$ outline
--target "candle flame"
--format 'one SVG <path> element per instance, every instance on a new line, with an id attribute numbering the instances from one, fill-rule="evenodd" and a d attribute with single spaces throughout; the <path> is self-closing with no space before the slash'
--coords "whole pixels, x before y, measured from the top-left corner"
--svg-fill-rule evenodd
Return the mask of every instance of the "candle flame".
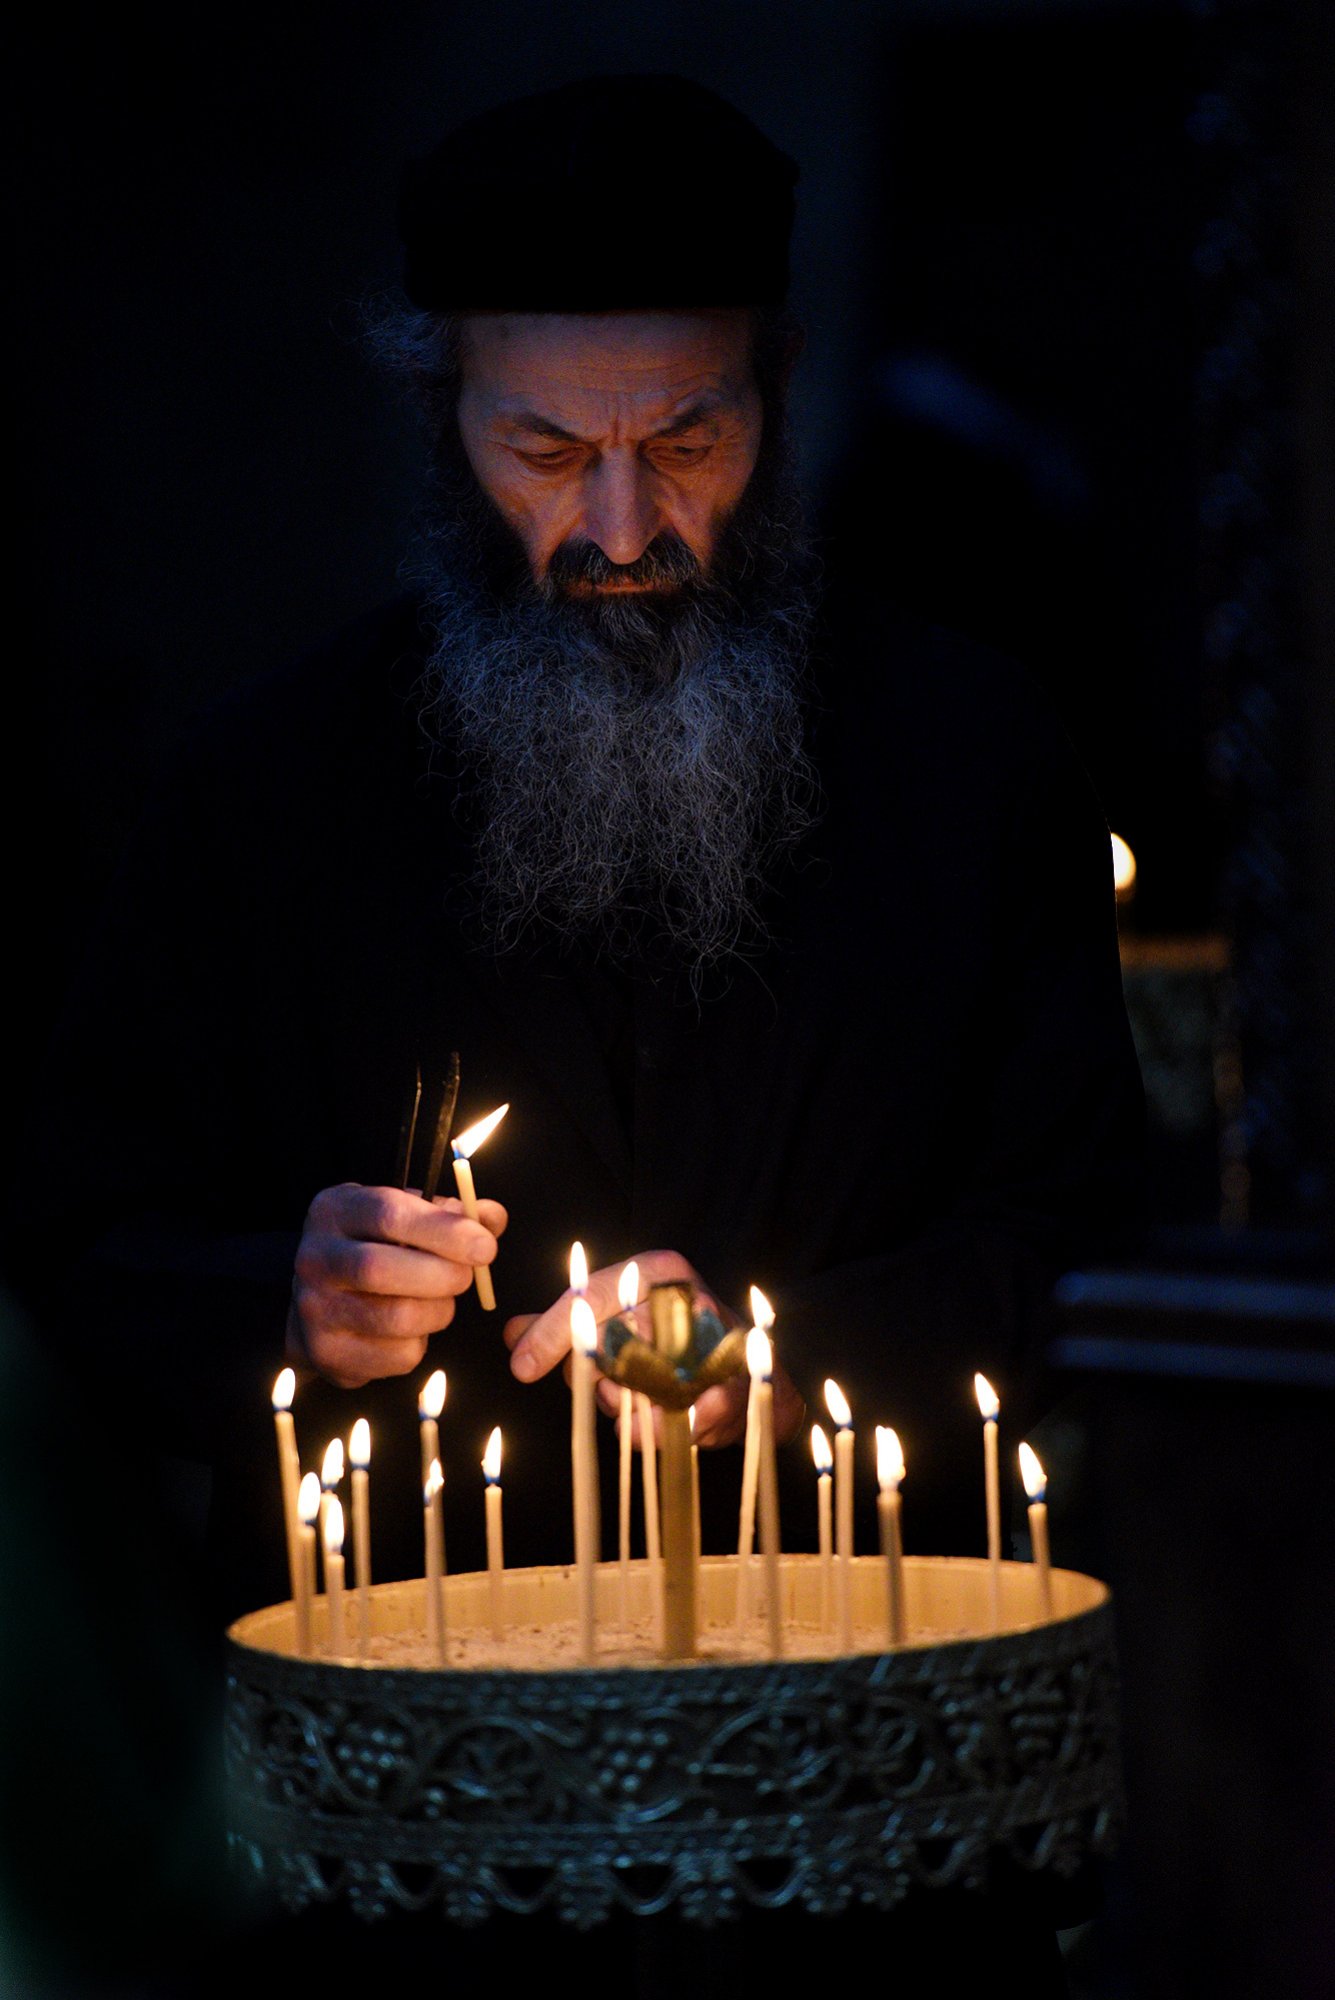
<path id="1" fill-rule="evenodd" d="M 773 1308 L 763 1292 L 754 1285 L 750 1289 L 750 1302 L 753 1325 L 763 1331 L 768 1332 L 774 1324 L 775 1314 Z"/>
<path id="2" fill-rule="evenodd" d="M 441 1492 L 444 1482 L 440 1459 L 432 1458 L 424 1486 L 424 1503 L 430 1503 Z"/>
<path id="3" fill-rule="evenodd" d="M 440 1417 L 446 1399 L 447 1379 L 444 1369 L 436 1369 L 428 1379 L 419 1394 L 418 1405 L 420 1418 L 436 1420 Z"/>
<path id="4" fill-rule="evenodd" d="M 841 1388 L 832 1379 L 826 1378 L 824 1385 L 824 1393 L 829 1413 L 836 1425 L 841 1429 L 851 1426 L 851 1408 Z"/>
<path id="5" fill-rule="evenodd" d="M 505 1103 L 488 1116 L 467 1129 L 452 1142 L 452 1150 L 456 1157 L 470 1158 L 480 1145 L 488 1138 L 508 1112 L 509 1104 Z"/>
<path id="6" fill-rule="evenodd" d="M 328 1444 L 323 1458 L 320 1479 L 321 1486 L 327 1491 L 331 1490 L 340 1483 L 344 1475 L 344 1448 L 341 1438 L 336 1437 Z"/>
<path id="7" fill-rule="evenodd" d="M 999 1399 L 995 1390 L 985 1376 L 976 1372 L 974 1379 L 974 1386 L 980 1413 L 985 1421 L 994 1420 L 999 1416 Z"/>
<path id="8" fill-rule="evenodd" d="M 312 1471 L 305 1474 L 301 1479 L 298 1496 L 298 1513 L 303 1526 L 309 1527 L 313 1526 L 320 1512 L 321 1500 L 321 1488 L 318 1476 Z"/>
<path id="9" fill-rule="evenodd" d="M 573 1344 L 582 1354 L 591 1356 L 597 1347 L 597 1325 L 592 1308 L 584 1296 L 578 1296 L 572 1301 L 571 1314 L 571 1331 Z"/>
<path id="10" fill-rule="evenodd" d="M 1118 902 L 1129 901 L 1134 891 L 1137 873 L 1137 865 L 1133 851 L 1127 842 L 1115 832 L 1110 834 L 1115 897 Z"/>
<path id="11" fill-rule="evenodd" d="M 768 1335 L 758 1325 L 748 1332 L 746 1343 L 746 1363 L 752 1381 L 768 1381 L 772 1375 L 773 1359 L 772 1344 Z"/>
<path id="12" fill-rule="evenodd" d="M 888 1486 L 897 1489 L 905 1474 L 905 1466 L 902 1449 L 897 1433 L 893 1428 L 877 1426 L 875 1431 L 878 1485 L 883 1492 Z"/>
<path id="13" fill-rule="evenodd" d="M 632 1311 L 637 1304 L 639 1292 L 639 1272 L 638 1263 L 632 1259 L 623 1267 L 618 1280 L 618 1302 L 620 1310 L 624 1313 Z"/>
<path id="14" fill-rule="evenodd" d="M 502 1458 L 502 1429 L 497 1425 L 490 1433 L 481 1463 L 485 1479 L 489 1482 L 499 1482 Z"/>
<path id="15" fill-rule="evenodd" d="M 577 1241 L 572 1243 L 569 1260 L 569 1281 L 571 1290 L 582 1293 L 588 1288 L 588 1271 L 587 1258 L 581 1242 Z"/>
<path id="16" fill-rule="evenodd" d="M 272 1405 L 275 1412 L 290 1410 L 294 1397 L 296 1380 L 294 1368 L 287 1366 L 282 1369 L 275 1381 L 272 1392 Z"/>
<path id="17" fill-rule="evenodd" d="M 691 1436 L 693 1441 L 695 1435 L 697 1420 L 697 1413 L 695 1404 L 691 1404 L 688 1408 L 688 1423 Z"/>
<path id="18" fill-rule="evenodd" d="M 369 1423 L 365 1418 L 358 1418 L 354 1424 L 349 1439 L 349 1457 L 355 1469 L 368 1470 L 371 1452 L 371 1437 Z"/>
<path id="19" fill-rule="evenodd" d="M 811 1433 L 811 1448 L 813 1461 L 819 1475 L 825 1475 L 831 1472 L 833 1464 L 833 1454 L 829 1440 L 823 1428 L 818 1425 L 813 1425 Z"/>
<path id="20" fill-rule="evenodd" d="M 336 1496 L 332 1496 L 328 1499 L 323 1516 L 323 1535 L 326 1552 L 333 1555 L 341 1554 L 344 1540 L 344 1519 L 342 1505 Z"/>
<path id="21" fill-rule="evenodd" d="M 1046 1474 L 1039 1459 L 1027 1442 L 1021 1442 L 1018 1452 L 1021 1474 L 1027 1497 L 1032 1503 L 1045 1500 L 1046 1486 Z"/>

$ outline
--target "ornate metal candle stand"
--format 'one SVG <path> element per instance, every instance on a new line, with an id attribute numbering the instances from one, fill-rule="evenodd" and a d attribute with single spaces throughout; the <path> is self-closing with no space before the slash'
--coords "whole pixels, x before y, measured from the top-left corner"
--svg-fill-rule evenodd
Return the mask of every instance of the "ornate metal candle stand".
<path id="1" fill-rule="evenodd" d="M 452 1921 L 478 1922 L 497 1912 L 553 1911 L 574 1925 L 594 1926 L 620 1908 L 647 1914 L 670 1908 L 704 1925 L 751 1905 L 833 1912 L 857 1903 L 890 1910 L 914 1885 L 984 1885 L 995 1869 L 1069 1870 L 1111 1844 L 1120 1812 L 1111 1616 L 1105 1586 L 1076 1572 L 1053 1571 L 1054 1618 L 1040 1622 L 1033 1566 L 1003 1564 L 1000 1630 L 991 1632 L 987 1563 L 922 1557 L 905 1562 L 909 1644 L 883 1652 L 884 1570 L 878 1557 L 854 1562 L 854 1617 L 866 1650 L 847 1655 L 558 1669 L 423 1669 L 297 1657 L 291 1604 L 255 1611 L 230 1628 L 226 1732 L 231 1840 L 256 1881 L 287 1910 L 340 1901 L 367 1919 L 435 1905 Z M 571 1570 L 507 1571 L 505 1604 L 533 1627 L 574 1628 L 577 1591 Z M 783 1613 L 790 1626 L 820 1632 L 820 1559 L 791 1555 L 782 1560 Z M 726 1644 L 736 1603 L 736 1557 L 701 1563 L 702 1634 Z M 425 1586 L 418 1580 L 373 1588 L 374 1631 L 382 1635 L 423 1628 Z M 490 1630 L 488 1579 L 481 1573 L 448 1580 L 448 1624 L 453 1635 Z M 596 1582 L 599 1629 L 614 1644 L 620 1607 L 617 1565 L 602 1565 Z M 632 1565 L 632 1614 L 649 1618 L 653 1579 L 643 1561 Z"/>

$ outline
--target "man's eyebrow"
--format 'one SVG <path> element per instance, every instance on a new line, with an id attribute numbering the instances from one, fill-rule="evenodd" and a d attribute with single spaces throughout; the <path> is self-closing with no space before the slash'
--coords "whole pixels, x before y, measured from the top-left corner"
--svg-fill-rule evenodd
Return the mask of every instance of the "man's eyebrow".
<path id="1" fill-rule="evenodd" d="M 588 440 L 566 430 L 549 418 L 530 410 L 519 410 L 504 414 L 502 420 L 508 429 L 525 432 L 568 444 L 583 444 Z M 688 431 L 703 423 L 716 420 L 724 405 L 721 398 L 707 397 L 698 399 L 679 415 L 651 434 L 652 438 L 672 438 Z"/>

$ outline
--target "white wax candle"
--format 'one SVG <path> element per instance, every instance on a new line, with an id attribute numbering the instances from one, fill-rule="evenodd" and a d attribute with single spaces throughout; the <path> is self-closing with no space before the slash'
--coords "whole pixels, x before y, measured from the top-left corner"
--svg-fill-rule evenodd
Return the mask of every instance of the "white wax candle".
<path id="1" fill-rule="evenodd" d="M 437 1369 L 429 1376 L 418 1396 L 420 1440 L 421 1480 L 424 1488 L 429 1478 L 432 1464 L 441 1459 L 438 1421 L 442 1413 L 447 1394 L 447 1378 L 444 1369 Z"/>
<path id="2" fill-rule="evenodd" d="M 851 1423 L 851 1409 L 839 1385 L 827 1378 L 824 1386 L 827 1408 L 837 1427 L 835 1439 L 835 1504 L 836 1526 L 838 1635 L 841 1652 L 851 1652 L 853 1640 L 852 1613 L 852 1592 L 854 1468 L 855 1438 Z"/>
<path id="3" fill-rule="evenodd" d="M 594 1658 L 594 1633 L 595 1576 L 598 1550 L 594 1354 L 598 1328 L 587 1299 L 577 1295 L 571 1306 L 572 1366 L 572 1422 L 571 1439 L 574 1498 L 575 1551 L 580 1659 L 587 1664 Z"/>
<path id="4" fill-rule="evenodd" d="M 767 1624 L 770 1656 L 774 1658 L 782 1657 L 784 1650 L 780 1588 L 780 1536 L 774 1425 L 772 1381 L 767 1378 L 760 1383 L 758 1397 L 760 1538 L 765 1571 Z"/>
<path id="5" fill-rule="evenodd" d="M 656 1431 L 653 1404 L 647 1394 L 636 1392 L 635 1407 L 639 1431 L 646 1554 L 650 1572 L 651 1588 L 658 1638 L 662 1639 L 664 1611 L 664 1578 L 661 1541 Z"/>
<path id="6" fill-rule="evenodd" d="M 321 1514 L 322 1498 L 318 1476 L 310 1471 L 300 1481 L 298 1501 L 298 1588 L 295 1601 L 297 1650 L 303 1656 L 309 1656 L 312 1649 L 312 1609 L 317 1587 L 317 1541 L 315 1525 Z"/>
<path id="7" fill-rule="evenodd" d="M 998 1630 L 1000 1623 L 1001 1555 L 1000 1505 L 998 1454 L 999 1398 L 986 1376 L 975 1374 L 975 1390 L 980 1412 L 984 1420 L 985 1496 L 989 1569 L 989 1599 L 992 1630 Z"/>
<path id="8" fill-rule="evenodd" d="M 833 1606 L 833 1518 L 832 1513 L 833 1457 L 829 1442 L 822 1427 L 818 1425 L 812 1427 L 811 1437 L 813 1460 L 817 1470 L 818 1494 L 818 1541 L 820 1556 L 820 1627 L 823 1632 L 829 1631 Z"/>
<path id="9" fill-rule="evenodd" d="M 1053 1606 L 1046 1494 L 1046 1477 L 1042 1464 L 1026 1442 L 1019 1445 L 1019 1458 L 1022 1478 L 1029 1501 L 1028 1520 L 1037 1579 L 1040 1608 L 1044 1619 L 1053 1617 Z"/>
<path id="10" fill-rule="evenodd" d="M 295 1605 L 299 1586 L 299 1537 L 298 1492 L 301 1478 L 291 1405 L 295 1391 L 295 1370 L 286 1366 L 275 1380 L 272 1398 L 279 1463 L 285 1538 L 291 1595 Z"/>
<path id="11" fill-rule="evenodd" d="M 631 1548 L 631 1503 L 633 1480 L 633 1392 L 624 1386 L 619 1391 L 618 1435 L 619 1457 L 619 1479 L 618 1554 L 620 1574 L 620 1613 L 623 1630 L 628 1628 L 630 1620 L 629 1598 Z"/>
<path id="12" fill-rule="evenodd" d="M 443 1518 L 440 1503 L 443 1474 L 438 1460 L 433 1460 L 423 1490 L 424 1514 L 426 1635 L 428 1647 L 442 1667 L 447 1663 L 447 1651 L 444 1582 Z"/>
<path id="13" fill-rule="evenodd" d="M 878 1491 L 878 1506 L 882 1551 L 886 1569 L 887 1611 L 887 1640 L 892 1647 L 904 1643 L 906 1629 L 902 1548 L 900 1483 L 904 1474 L 903 1456 L 895 1430 L 877 1426 L 876 1431 Z"/>
<path id="14" fill-rule="evenodd" d="M 695 1405 L 691 1405 L 688 1411 L 691 1439 L 692 1541 L 695 1561 L 698 1568 L 702 1552 L 699 1472 L 699 1449 L 695 1441 L 696 1417 Z"/>
<path id="15" fill-rule="evenodd" d="M 365 1656 L 371 1634 L 371 1567 L 369 1513 L 369 1478 L 370 1434 L 368 1420 L 361 1418 L 354 1423 L 349 1444 L 349 1457 L 352 1464 L 352 1519 L 358 1605 L 358 1645 L 360 1655 Z"/>
<path id="16" fill-rule="evenodd" d="M 752 1373 L 749 1382 L 739 1518 L 736 1622 L 740 1634 L 749 1622 L 751 1609 L 751 1577 L 759 1471 L 759 1451 L 758 1382 L 756 1374 Z"/>
<path id="17" fill-rule="evenodd" d="M 344 1558 L 342 1552 L 344 1526 L 342 1505 L 335 1494 L 326 1495 L 324 1519 L 325 1571 L 328 1624 L 327 1650 L 332 1657 L 342 1657 L 347 1651 L 344 1609 Z"/>
<path id="18" fill-rule="evenodd" d="M 500 1639 L 503 1628 L 503 1573 L 504 1567 L 501 1476 L 502 1435 L 500 1428 L 496 1427 L 490 1436 L 482 1464 L 485 1481 L 485 1517 L 489 1588 L 489 1605 L 493 1638 Z"/>

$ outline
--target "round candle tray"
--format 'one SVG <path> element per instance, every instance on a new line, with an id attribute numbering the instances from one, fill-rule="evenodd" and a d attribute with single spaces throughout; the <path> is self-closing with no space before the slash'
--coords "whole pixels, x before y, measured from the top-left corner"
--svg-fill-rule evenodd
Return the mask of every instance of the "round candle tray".
<path id="1" fill-rule="evenodd" d="M 1115 1842 L 1121 1807 L 1111 1610 L 1105 1586 L 1075 1571 L 1052 1571 L 1053 1617 L 1041 1619 L 1033 1566 L 1002 1564 L 999 1626 L 993 1632 L 986 1561 L 908 1557 L 904 1565 L 909 1643 L 884 1651 L 885 1569 L 876 1556 L 853 1562 L 854 1632 L 867 1651 L 820 1652 L 820 1559 L 783 1557 L 781 1586 L 793 1657 L 616 1664 L 620 1591 L 616 1564 L 597 1572 L 600 1658 L 593 1666 L 426 1668 L 296 1656 L 292 1605 L 274 1605 L 237 1620 L 229 1632 L 226 1737 L 229 1839 L 246 1873 L 285 1909 L 340 1901 L 367 1919 L 436 1905 L 456 1923 L 543 1909 L 587 1927 L 623 1908 L 710 1923 L 749 1904 L 834 1912 L 856 1902 L 889 1910 L 917 1885 L 983 1887 L 997 1866 L 1068 1873 Z M 507 1570 L 505 1615 L 541 1633 L 575 1625 L 573 1570 Z M 701 1649 L 726 1645 L 736 1597 L 736 1557 L 715 1557 L 700 1565 Z M 489 1631 L 488 1580 L 484 1573 L 447 1580 L 447 1621 L 453 1641 Z M 425 1621 L 422 1580 L 373 1587 L 373 1633 L 406 1634 Z M 631 1565 L 630 1613 L 649 1621 L 651 1580 L 644 1561 Z M 323 1605 L 316 1603 L 315 1646 L 323 1645 Z"/>

